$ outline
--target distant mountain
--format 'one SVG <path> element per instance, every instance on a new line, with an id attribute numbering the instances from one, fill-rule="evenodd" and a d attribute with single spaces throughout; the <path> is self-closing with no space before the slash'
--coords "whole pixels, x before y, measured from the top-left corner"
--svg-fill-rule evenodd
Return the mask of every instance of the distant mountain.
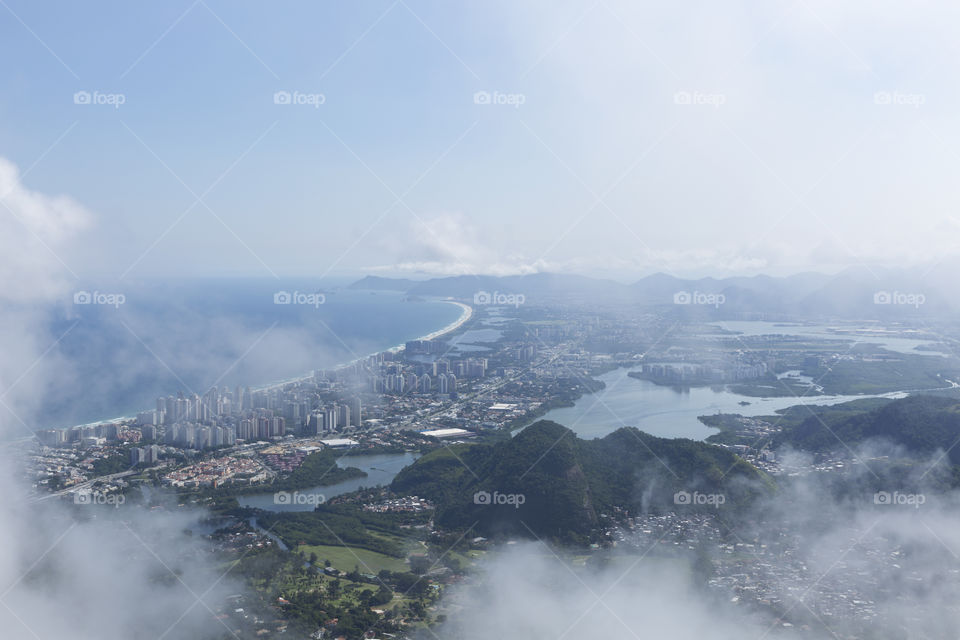
<path id="1" fill-rule="evenodd" d="M 375 276 L 367 276 L 351 284 L 347 288 L 352 290 L 391 291 L 399 291 L 403 292 L 407 291 L 419 282 L 415 280 L 387 278 Z"/>
<path id="2" fill-rule="evenodd" d="M 592 538 L 603 518 L 622 508 L 632 512 L 686 509 L 717 509 L 715 502 L 695 504 L 698 496 L 723 494 L 721 509 L 738 509 L 772 486 L 765 476 L 726 449 L 690 440 L 657 438 L 633 428 L 622 428 L 602 439 L 582 440 L 567 428 L 550 421 L 538 421 L 510 440 L 493 445 L 477 444 L 440 449 L 425 456 L 396 476 L 391 486 L 394 491 L 424 497 L 437 502 L 436 523 L 449 529 L 472 529 L 481 535 L 517 535 L 542 537 L 581 542 Z M 674 502 L 676 492 L 687 492 L 691 503 Z"/>
<path id="3" fill-rule="evenodd" d="M 468 298 L 472 298 L 477 294 L 483 292 L 491 293 L 522 294 L 532 302 L 538 299 L 551 300 L 560 298 L 629 296 L 629 288 L 615 281 L 566 274 L 538 273 L 534 274 L 511 276 L 460 276 L 434 279 L 419 283 L 410 292 L 422 295 L 445 295 Z"/>
<path id="4" fill-rule="evenodd" d="M 620 299 L 631 301 L 633 297 L 628 286 L 612 281 L 574 275 L 540 273 L 535 274 L 512 276 L 490 276 L 478 275 L 443 277 L 420 281 L 405 279 L 393 279 L 368 276 L 350 285 L 351 290 L 387 290 L 407 292 L 412 295 L 452 297 L 470 300 L 485 294 L 522 294 L 526 301 L 533 303 L 572 301 L 579 299 Z"/>
<path id="5" fill-rule="evenodd" d="M 852 267 L 835 275 L 804 273 L 783 277 L 761 275 L 746 277 L 684 279 L 661 273 L 652 274 L 628 285 L 611 280 L 568 274 L 543 273 L 508 276 L 471 275 L 435 278 L 420 281 L 369 276 L 350 285 L 350 289 L 391 290 L 426 296 L 447 296 L 470 300 L 485 293 L 522 294 L 527 304 L 558 302 L 574 303 L 621 304 L 667 307 L 683 317 L 704 320 L 738 317 L 780 317 L 797 315 L 807 317 L 905 320 L 913 318 L 960 312 L 960 300 L 953 293 L 960 264 L 949 264 L 929 270 Z"/>

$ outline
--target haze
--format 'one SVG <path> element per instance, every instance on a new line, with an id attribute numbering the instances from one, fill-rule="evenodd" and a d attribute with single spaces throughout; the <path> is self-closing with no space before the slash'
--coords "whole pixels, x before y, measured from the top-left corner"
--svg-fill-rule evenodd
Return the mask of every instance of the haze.
<path id="1" fill-rule="evenodd" d="M 93 213 L 91 223 L 72 246 L 51 248 L 77 278 L 229 274 L 274 276 L 323 273 L 506 274 L 564 270 L 627 280 L 658 271 L 687 276 L 834 271 L 856 264 L 935 263 L 951 253 L 959 239 L 951 167 L 957 162 L 956 7 L 941 3 L 787 1 L 762 3 L 536 2 L 430 3 L 413 0 L 339 4 L 294 2 L 281 11 L 266 3 L 201 1 L 134 6 L 119 2 L 89 4 L 8 1 L 0 9 L 0 55 L 13 62 L 0 70 L 0 154 L 20 170 L 19 180 L 4 169 L 6 187 L 62 195 Z M 50 228 L 24 238 L 31 251 L 45 252 Z M 91 104 L 74 104 L 76 92 L 91 93 Z M 294 104 L 274 103 L 276 92 L 288 92 Z"/>

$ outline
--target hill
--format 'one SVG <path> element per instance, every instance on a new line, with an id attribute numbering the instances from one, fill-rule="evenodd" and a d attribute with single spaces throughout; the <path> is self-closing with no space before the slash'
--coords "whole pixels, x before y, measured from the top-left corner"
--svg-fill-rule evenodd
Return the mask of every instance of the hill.
<path id="1" fill-rule="evenodd" d="M 960 465 L 960 448 L 954 446 L 960 439 L 960 399 L 928 395 L 915 395 L 885 403 L 881 406 L 861 411 L 844 411 L 845 404 L 808 414 L 804 419 L 784 430 L 776 441 L 777 445 L 786 444 L 805 451 L 825 452 L 856 445 L 871 439 L 881 439 L 903 447 L 910 453 L 925 457 L 939 450 L 946 451 L 951 465 Z M 803 408 L 794 408 L 801 413 Z"/>
<path id="2" fill-rule="evenodd" d="M 396 492 L 426 497 L 437 503 L 436 523 L 441 527 L 458 530 L 470 529 L 480 535 L 524 535 L 578 542 L 593 539 L 604 518 L 625 510 L 631 512 L 685 509 L 738 509 L 773 487 L 768 478 L 726 449 L 690 440 L 657 438 L 633 428 L 622 428 L 602 439 L 581 440 L 571 430 L 550 421 L 538 421 L 508 441 L 492 444 L 461 445 L 432 452 L 398 474 L 390 487 Z M 674 503 L 677 492 L 684 492 L 692 498 L 687 502 Z M 703 497 L 722 494 L 720 501 Z M 709 501 L 697 504 L 697 496 Z"/>
<path id="3" fill-rule="evenodd" d="M 527 303 L 565 302 L 637 304 L 669 308 L 682 317 L 702 319 L 760 313 L 770 316 L 796 314 L 807 318 L 816 317 L 897 320 L 936 316 L 959 309 L 952 291 L 960 263 L 945 263 L 928 272 L 921 269 L 872 269 L 852 267 L 833 275 L 802 273 L 784 277 L 766 276 L 688 279 L 660 273 L 646 276 L 629 285 L 612 280 L 569 274 L 541 273 L 505 276 L 470 275 L 414 280 L 367 276 L 349 286 L 355 290 L 395 290 L 423 296 L 449 296 L 469 300 L 481 292 L 524 294 Z M 700 293 L 723 298 L 720 304 L 675 304 L 675 296 L 689 300 L 700 298 Z"/>

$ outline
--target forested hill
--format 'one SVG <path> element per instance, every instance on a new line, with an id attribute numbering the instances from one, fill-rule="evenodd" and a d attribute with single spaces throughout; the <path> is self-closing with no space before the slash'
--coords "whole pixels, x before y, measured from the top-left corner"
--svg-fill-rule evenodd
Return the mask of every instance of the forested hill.
<path id="1" fill-rule="evenodd" d="M 712 509 L 737 509 L 773 486 L 765 476 L 726 449 L 691 440 L 657 438 L 633 428 L 622 428 L 602 439 L 580 440 L 571 430 L 551 421 L 539 421 L 508 441 L 492 444 L 459 445 L 434 451 L 399 473 L 390 487 L 398 493 L 414 494 L 437 501 L 436 524 L 447 529 L 472 529 L 479 535 L 523 535 L 581 542 L 593 537 L 603 516 L 625 509 L 635 514 L 643 510 Z M 677 491 L 691 495 L 723 495 L 722 504 L 711 503 L 674 503 Z"/>
<path id="2" fill-rule="evenodd" d="M 888 402 L 877 408 L 852 413 L 841 409 L 846 405 L 836 405 L 833 409 L 813 410 L 818 408 L 793 408 L 798 412 L 806 410 L 807 417 L 784 431 L 778 439 L 777 445 L 789 445 L 802 450 L 820 452 L 854 446 L 870 439 L 881 439 L 904 447 L 909 454 L 928 455 L 938 450 L 947 451 L 951 465 L 960 465 L 960 447 L 954 447 L 960 437 L 960 401 L 954 398 L 926 395 L 916 395 Z"/>

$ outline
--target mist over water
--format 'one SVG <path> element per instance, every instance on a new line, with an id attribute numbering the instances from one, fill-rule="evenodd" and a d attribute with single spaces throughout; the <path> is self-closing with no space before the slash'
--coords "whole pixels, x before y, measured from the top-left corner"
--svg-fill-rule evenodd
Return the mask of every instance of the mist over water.
<path id="1" fill-rule="evenodd" d="M 326 286 L 315 281 L 243 279 L 160 281 L 88 287 L 77 291 L 123 290 L 124 303 L 116 306 L 67 302 L 61 316 L 50 324 L 49 333 L 63 336 L 56 348 L 62 363 L 44 383 L 52 388 L 36 417 L 40 427 L 61 427 L 124 416 L 155 407 L 157 396 L 206 392 L 211 386 L 259 386 L 312 373 L 316 369 L 330 368 L 430 333 L 455 321 L 461 312 L 454 305 L 428 300 L 409 301 L 400 293 L 343 290 L 337 280 Z M 323 304 L 274 304 L 274 295 L 278 292 L 321 292 Z M 68 383 L 78 378 L 86 381 L 82 388 Z"/>

